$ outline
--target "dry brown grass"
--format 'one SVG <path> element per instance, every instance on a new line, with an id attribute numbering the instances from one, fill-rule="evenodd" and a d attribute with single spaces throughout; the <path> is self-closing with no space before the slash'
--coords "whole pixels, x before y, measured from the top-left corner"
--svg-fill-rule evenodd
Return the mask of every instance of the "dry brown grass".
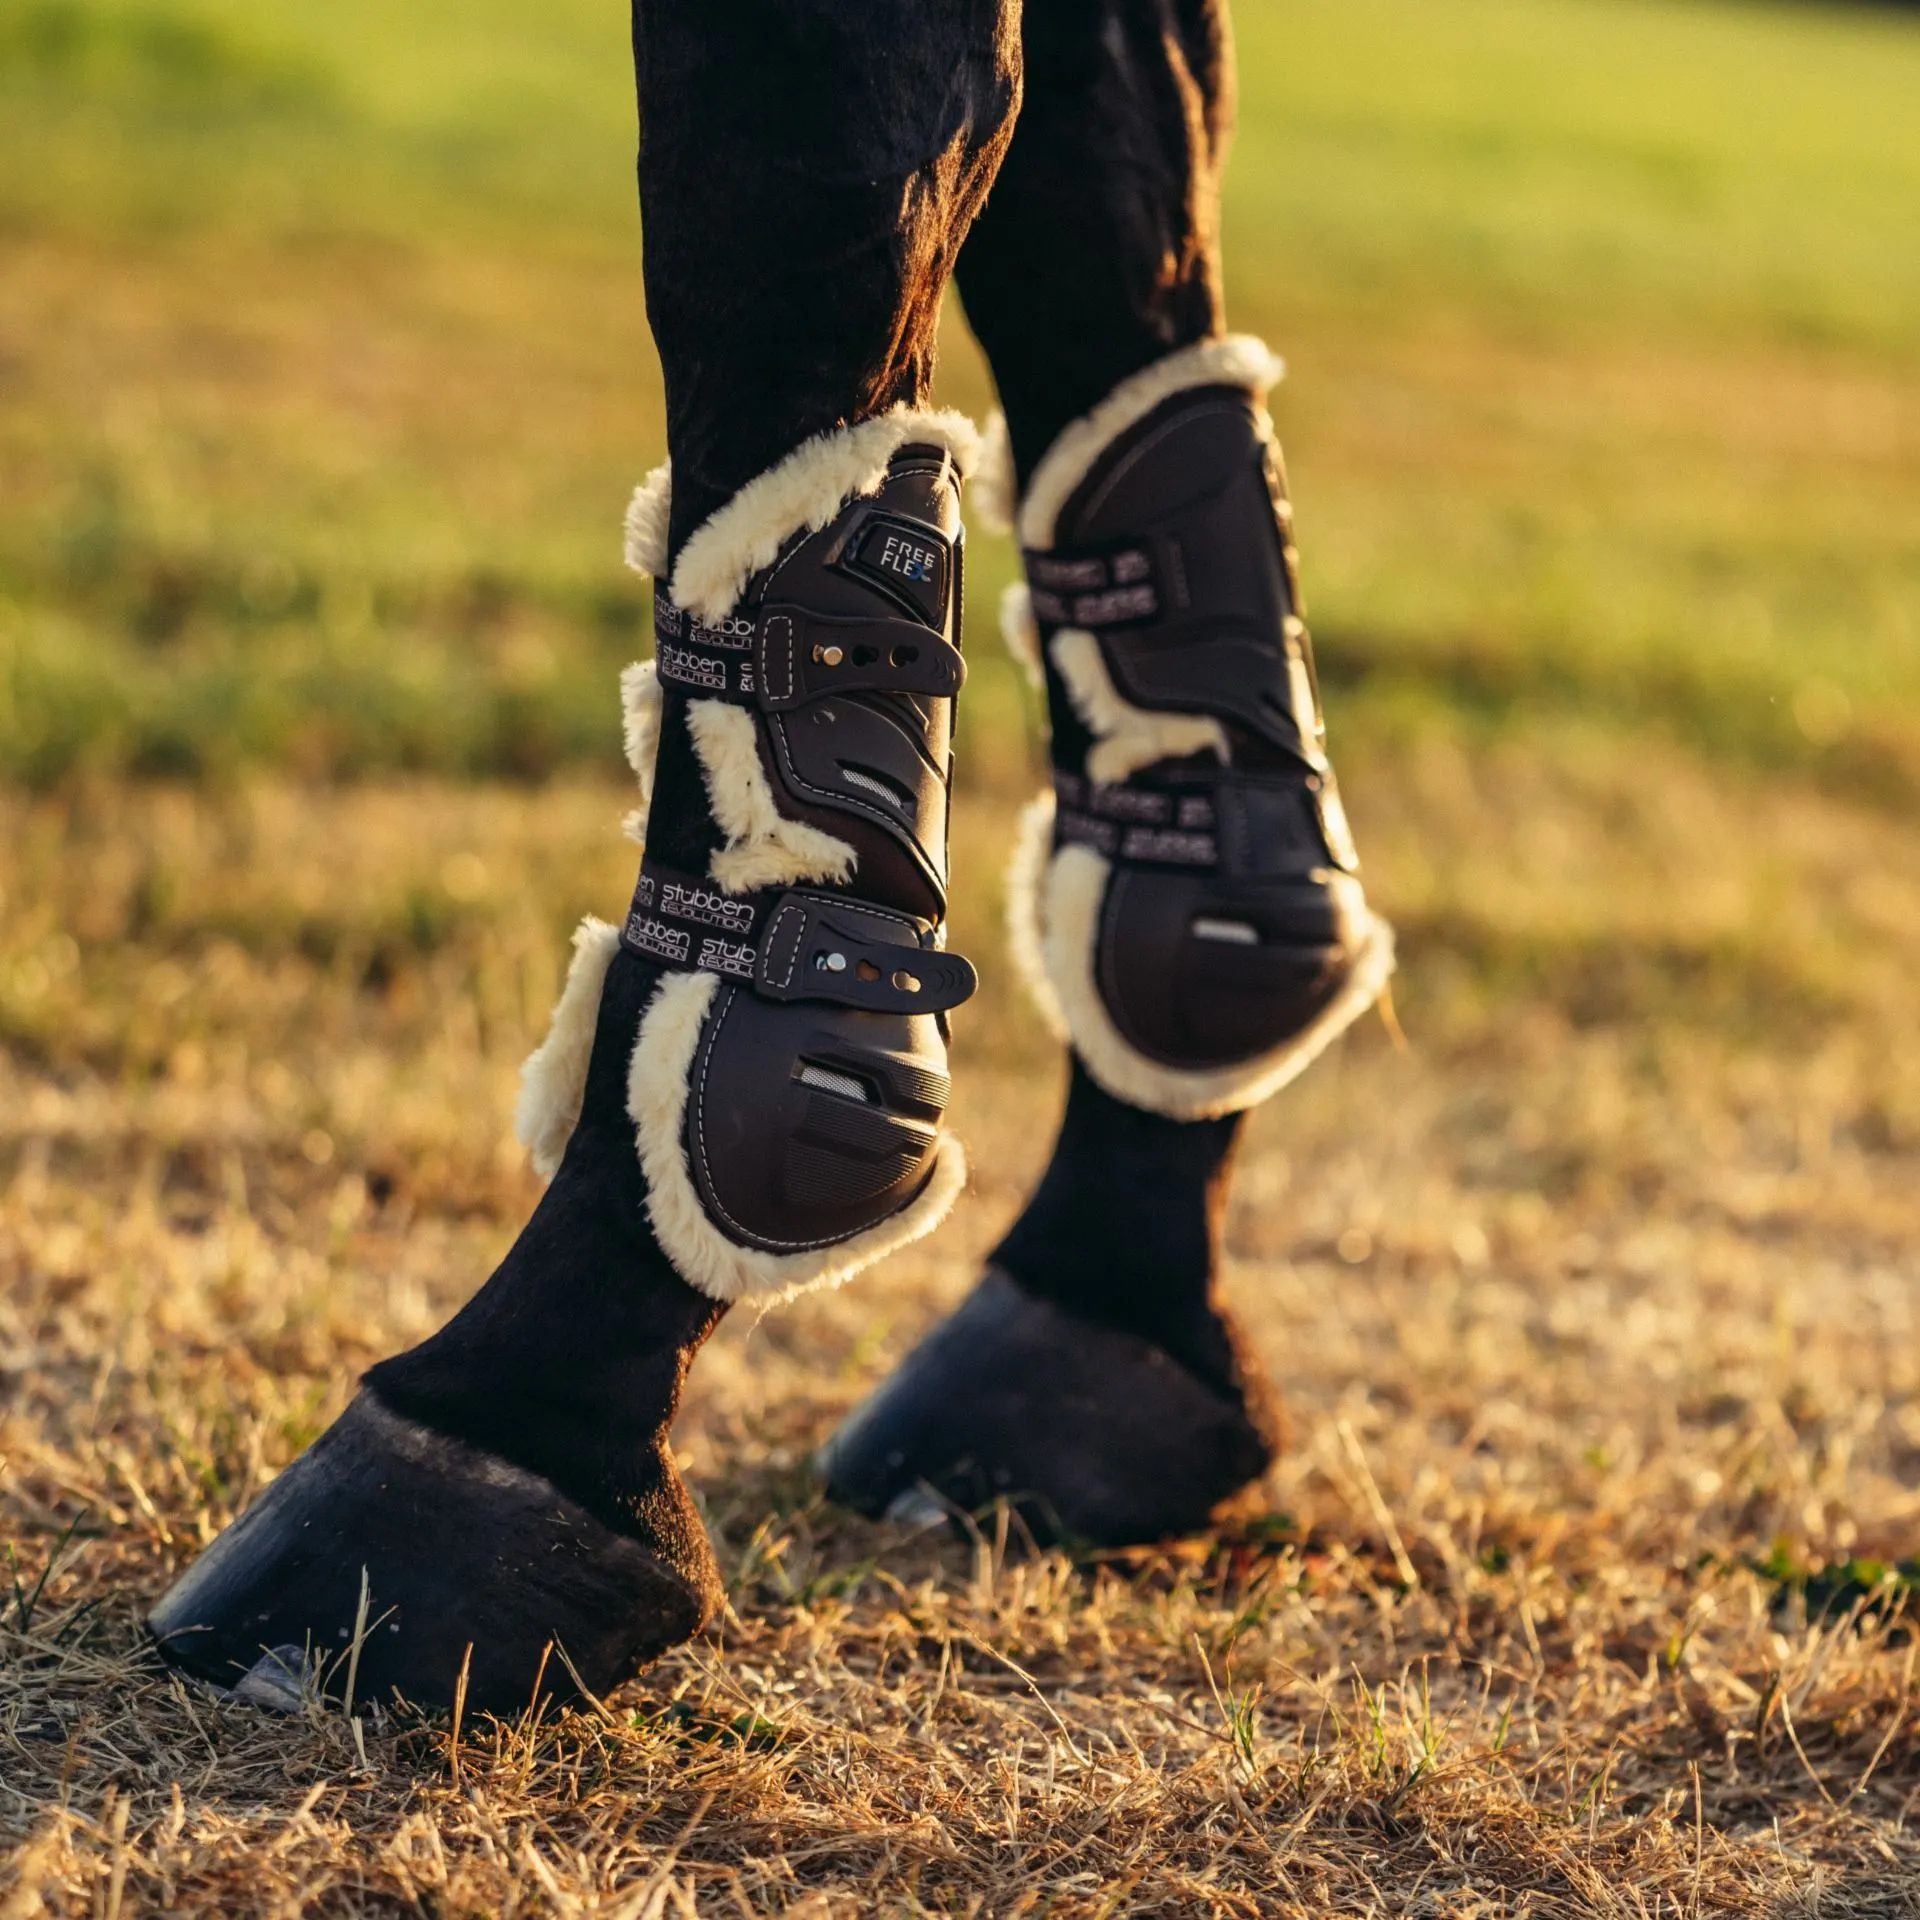
<path id="1" fill-rule="evenodd" d="M 12 1853 L 0 1913 L 732 1914 L 1908 1913 L 1920 1908 L 1915 1643 L 1894 1609 L 1805 1598 L 1750 1569 L 1778 1541 L 1802 1561 L 1920 1550 L 1920 1367 L 1910 1265 L 1920 1238 L 1920 1081 L 1908 1006 L 1920 911 L 1920 833 L 1810 792 L 1735 785 L 1677 753 L 1564 731 L 1483 749 L 1430 727 L 1368 744 L 1354 783 L 1376 887 L 1406 934 L 1405 1055 L 1371 1027 L 1258 1119 L 1235 1191 L 1233 1289 L 1290 1401 L 1294 1435 L 1258 1523 L 1172 1551 L 1076 1566 L 986 1528 L 971 1543 L 861 1524 L 821 1503 L 804 1461 L 836 1416 L 966 1284 L 1033 1175 L 1053 1122 L 1038 1033 L 998 967 L 964 1034 L 961 1111 L 979 1171 L 970 1205 L 936 1242 L 840 1294 L 726 1325 L 698 1371 L 680 1433 L 731 1584 L 725 1621 L 593 1712 L 535 1726 L 268 1718 L 163 1676 L 140 1647 L 138 1614 L 178 1567 L 343 1403 L 359 1366 L 433 1325 L 487 1269 L 534 1192 L 506 1133 L 512 1073 L 550 1004 L 569 917 L 618 903 L 630 873 L 609 790 L 251 789 L 220 798 L 113 787 L 64 803 L 0 799 L 0 1181 L 0 1519 L 22 1589 L 0 1605 L 0 1828 Z M 963 820 L 961 944 L 996 959 L 989 875 L 1010 806 L 975 795 Z"/>

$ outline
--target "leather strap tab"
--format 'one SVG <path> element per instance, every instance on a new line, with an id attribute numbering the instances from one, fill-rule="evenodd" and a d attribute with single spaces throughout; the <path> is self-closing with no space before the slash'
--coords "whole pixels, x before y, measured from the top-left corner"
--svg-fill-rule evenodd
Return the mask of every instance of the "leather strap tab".
<path id="1" fill-rule="evenodd" d="M 932 947 L 933 929 L 927 922 L 850 898 L 795 889 L 730 896 L 709 880 L 650 859 L 645 859 L 620 938 L 630 951 L 679 971 L 716 973 L 749 984 L 761 997 L 782 1002 L 812 999 L 879 1012 L 908 1013 L 946 1011 L 968 999 L 977 987 L 977 973 L 965 958 Z"/>
<path id="2" fill-rule="evenodd" d="M 790 711 L 823 696 L 839 692 L 892 691 L 942 698 L 957 697 L 968 671 L 961 652 L 936 633 L 907 619 L 841 620 L 811 614 L 795 606 L 775 606 L 762 616 L 760 643 L 760 705 L 769 712 Z"/>
<path id="3" fill-rule="evenodd" d="M 694 696 L 754 706 L 765 712 L 789 712 L 835 692 L 893 691 L 939 698 L 956 697 L 968 671 L 962 653 L 938 634 L 909 619 L 842 620 L 810 614 L 796 605 L 775 606 L 756 619 L 731 618 L 719 628 L 702 625 L 656 590 L 654 612 L 656 664 L 661 680 Z"/>
<path id="4" fill-rule="evenodd" d="M 932 1013 L 950 1010 L 971 997 L 978 984 L 977 972 L 963 956 L 887 937 L 914 927 L 909 919 L 839 898 L 796 891 L 787 892 L 770 918 L 761 948 L 755 989 L 765 997 L 782 1001 L 820 999 L 881 1013 Z"/>

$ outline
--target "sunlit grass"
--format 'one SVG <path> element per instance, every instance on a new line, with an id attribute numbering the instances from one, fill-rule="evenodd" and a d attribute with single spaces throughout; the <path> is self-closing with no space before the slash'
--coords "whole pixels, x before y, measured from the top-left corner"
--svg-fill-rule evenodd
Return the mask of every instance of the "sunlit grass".
<path id="1" fill-rule="evenodd" d="M 644 592 L 619 571 L 614 532 L 624 491 L 660 451 L 657 376 L 644 330 L 624 17 L 575 3 L 539 9 L 31 0 L 0 21 L 0 343 L 10 402 L 0 413 L 0 767 L 41 785 L 88 766 L 188 773 L 262 761 L 336 774 L 404 767 L 528 775 L 613 753 L 609 675 L 638 646 Z M 1920 778 L 1920 254 L 1909 215 L 1920 199 L 1920 24 L 1902 13 L 1593 0 L 1369 0 L 1333 11 L 1250 3 L 1239 14 L 1243 114 L 1226 218 L 1233 322 L 1267 333 L 1295 369 L 1281 402 L 1335 717 L 1364 765 L 1379 709 L 1438 702 L 1500 727 L 1544 705 L 1666 727 L 1712 752 L 1787 767 L 1905 804 Z M 979 542 L 970 781 L 1025 779 L 1013 688 L 994 658 L 989 601 L 1011 558 Z M 955 315 L 946 384 L 979 411 L 991 393 Z"/>

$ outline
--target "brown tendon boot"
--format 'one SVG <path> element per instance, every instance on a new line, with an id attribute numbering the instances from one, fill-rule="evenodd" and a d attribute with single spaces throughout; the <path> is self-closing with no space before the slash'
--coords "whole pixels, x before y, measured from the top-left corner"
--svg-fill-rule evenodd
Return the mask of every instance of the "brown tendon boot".
<path id="1" fill-rule="evenodd" d="M 1030 808 L 1009 884 L 1012 942 L 1044 1017 L 1073 1051 L 1068 1107 L 1052 1165 L 976 1291 L 842 1427 L 822 1456 L 835 1495 L 871 1513 L 1011 1498 L 1039 1533 L 1107 1546 L 1142 1542 L 1195 1528 L 1271 1463 L 1278 1433 L 1274 1402 L 1216 1294 L 1225 1188 L 1242 1115 L 1286 1085 L 1381 993 L 1394 962 L 1390 928 L 1368 909 L 1324 741 L 1280 457 L 1262 398 L 1280 369 L 1258 340 L 1229 336 L 1177 351 L 1121 383 L 1095 411 L 1064 429 L 1035 468 L 1017 512 L 1028 584 L 1009 590 L 1008 639 L 1045 687 L 1052 730 L 1053 789 Z"/>
<path id="2" fill-rule="evenodd" d="M 713 1554 L 667 1442 L 690 1362 L 729 1301 L 780 1298 L 842 1280 L 936 1225 L 965 1183 L 963 1155 L 946 1131 L 948 1013 L 974 989 L 972 967 L 942 948 L 952 716 L 961 681 L 959 488 L 977 437 L 958 416 L 902 408 L 811 441 L 737 494 L 688 539 L 656 601 L 657 658 L 625 676 L 629 755 L 650 797 L 640 881 L 622 927 L 585 922 L 551 1032 L 526 1069 L 519 1126 L 551 1186 L 498 1270 L 441 1333 L 370 1371 L 354 1403 L 177 1581 L 149 1617 L 156 1644 L 172 1664 L 257 1700 L 317 1689 L 445 1709 L 464 1686 L 468 1711 L 516 1714 L 538 1698 L 601 1693 L 701 1627 L 721 1598 Z M 637 496 L 628 527 L 635 563 L 659 571 L 671 488 L 664 468 Z"/>

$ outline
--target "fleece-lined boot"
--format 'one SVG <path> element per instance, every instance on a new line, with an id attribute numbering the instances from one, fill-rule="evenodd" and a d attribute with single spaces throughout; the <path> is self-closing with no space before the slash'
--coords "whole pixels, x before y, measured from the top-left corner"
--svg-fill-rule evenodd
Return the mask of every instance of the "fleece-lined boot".
<path id="1" fill-rule="evenodd" d="M 1052 733 L 1052 788 L 1028 811 L 1008 886 L 1013 947 L 1045 1018 L 1073 1052 L 1067 1112 L 1050 1170 L 977 1291 L 849 1420 L 822 1455 L 831 1489 L 869 1512 L 1012 1498 L 1039 1532 L 1118 1546 L 1197 1527 L 1269 1465 L 1277 1440 L 1277 1408 L 1216 1294 L 1226 1181 L 1242 1115 L 1290 1081 L 1380 994 L 1393 965 L 1391 931 L 1368 909 L 1324 739 L 1280 457 L 1262 398 L 1280 369 L 1257 340 L 1207 341 L 1145 368 L 1058 437 L 1030 474 L 1017 506 L 1026 577 L 1003 611 L 1009 640 L 1045 688 Z"/>
<path id="2" fill-rule="evenodd" d="M 943 949 L 950 738 L 961 680 L 959 486 L 976 438 L 959 417 L 901 409 L 811 442 L 745 488 L 692 535 L 656 595 L 656 658 L 626 674 L 627 745 L 643 790 L 641 878 L 621 927 L 585 922 L 551 1032 L 525 1072 L 519 1127 L 550 1187 L 498 1271 L 447 1327 L 419 1348 L 376 1366 L 342 1418 L 282 1474 L 155 1607 L 149 1624 L 169 1661 L 254 1697 L 297 1678 L 326 1692 L 511 1713 L 538 1697 L 602 1692 L 701 1627 L 722 1592 L 710 1545 L 669 1450 L 668 1432 L 692 1358 L 730 1300 L 777 1298 L 844 1278 L 937 1224 L 965 1181 L 961 1150 L 945 1131 L 947 1017 L 975 985 L 969 963 Z M 661 573 L 672 480 L 664 468 L 640 490 L 628 519 L 630 559 Z"/>

